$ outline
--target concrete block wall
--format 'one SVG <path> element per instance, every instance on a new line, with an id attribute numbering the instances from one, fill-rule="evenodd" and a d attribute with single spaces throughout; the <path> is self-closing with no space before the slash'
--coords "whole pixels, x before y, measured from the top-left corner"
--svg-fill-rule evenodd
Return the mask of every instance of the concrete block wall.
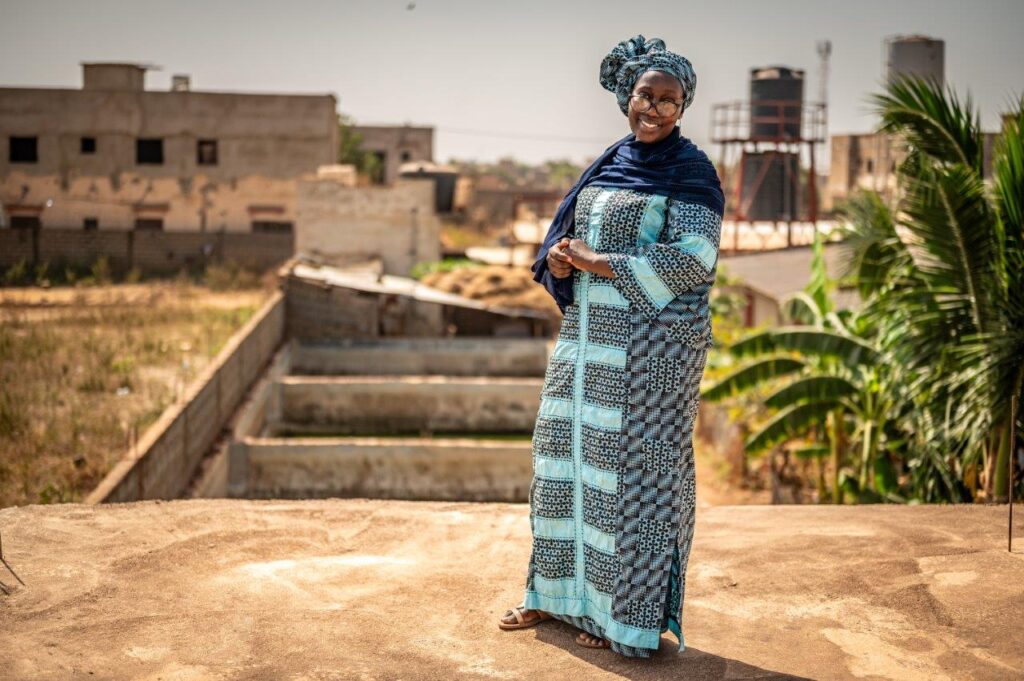
<path id="1" fill-rule="evenodd" d="M 116 230 L 96 230 L 44 228 L 39 230 L 23 229 L 0 229 L 0 269 L 6 269 L 22 260 L 33 265 L 46 262 L 55 267 L 64 264 L 91 266 L 100 256 L 106 256 L 112 267 L 124 271 L 136 265 L 145 274 L 165 274 L 177 272 L 180 268 L 200 265 L 204 263 L 232 261 L 256 270 L 266 270 L 284 262 L 294 254 L 294 234 L 258 233 L 234 234 L 219 232 L 179 232 Z"/>

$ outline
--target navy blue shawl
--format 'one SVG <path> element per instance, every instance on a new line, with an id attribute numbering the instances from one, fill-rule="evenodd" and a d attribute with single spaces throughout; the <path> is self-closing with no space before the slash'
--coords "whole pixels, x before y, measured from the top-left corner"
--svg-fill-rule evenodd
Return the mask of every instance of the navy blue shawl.
<path id="1" fill-rule="evenodd" d="M 563 312 L 566 306 L 573 302 L 572 276 L 561 279 L 555 278 L 548 269 L 546 259 L 547 252 L 554 244 L 573 232 L 576 202 L 579 191 L 586 185 L 627 189 L 663 195 L 676 200 L 700 203 L 721 216 L 724 211 L 724 196 L 716 169 L 704 152 L 689 139 L 682 136 L 679 127 L 664 140 L 651 144 L 636 141 L 632 133 L 621 139 L 610 147 L 587 168 L 562 201 L 531 269 L 535 281 L 543 284 Z"/>

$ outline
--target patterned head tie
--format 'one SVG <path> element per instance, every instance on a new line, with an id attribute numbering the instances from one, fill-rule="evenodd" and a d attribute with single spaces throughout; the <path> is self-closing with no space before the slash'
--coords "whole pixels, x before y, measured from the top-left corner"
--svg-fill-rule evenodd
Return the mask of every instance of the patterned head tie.
<path id="1" fill-rule="evenodd" d="M 617 101 L 623 114 L 628 115 L 628 102 L 634 85 L 642 74 L 650 70 L 662 71 L 678 78 L 683 85 L 684 97 L 682 108 L 684 111 L 693 101 L 696 83 L 696 75 L 690 62 L 684 57 L 666 49 L 664 41 L 657 38 L 646 40 L 641 34 L 633 38 L 620 42 L 602 61 L 600 71 L 600 83 L 606 89 L 616 94 Z"/>

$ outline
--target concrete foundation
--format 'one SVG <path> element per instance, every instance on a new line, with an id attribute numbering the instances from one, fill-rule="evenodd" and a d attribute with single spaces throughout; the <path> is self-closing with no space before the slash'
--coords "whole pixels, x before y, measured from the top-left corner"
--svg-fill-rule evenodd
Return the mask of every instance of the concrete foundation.
<path id="1" fill-rule="evenodd" d="M 322 374 L 345 375 L 363 374 L 388 375 L 502 376 L 519 377 L 544 377 L 552 342 L 542 339 L 491 339 L 457 338 L 427 339 L 390 338 L 371 341 L 352 341 L 344 344 L 298 345 L 293 360 L 294 373 L 309 375 Z"/>
<path id="2" fill-rule="evenodd" d="M 529 441 L 501 441 L 474 439 L 394 438 L 309 438 L 271 439 L 248 438 L 232 445 L 230 470 L 233 477 L 230 487 L 231 495 L 252 498 L 304 498 L 349 497 L 467 501 L 527 501 L 532 477 L 531 445 Z"/>
<path id="3" fill-rule="evenodd" d="M 448 432 L 453 433 L 531 433 L 539 408 L 542 379 L 534 378 L 449 377 L 443 376 L 369 376 L 345 377 L 290 376 L 280 382 L 283 422 L 278 430 L 351 434 Z"/>

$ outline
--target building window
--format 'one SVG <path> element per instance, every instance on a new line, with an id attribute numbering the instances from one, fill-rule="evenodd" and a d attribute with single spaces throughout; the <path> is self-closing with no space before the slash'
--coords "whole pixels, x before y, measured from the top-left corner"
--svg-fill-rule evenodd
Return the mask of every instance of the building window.
<path id="1" fill-rule="evenodd" d="M 134 229 L 140 231 L 147 230 L 158 231 L 163 230 L 163 220 L 159 218 L 136 218 L 134 224 Z"/>
<path id="2" fill-rule="evenodd" d="M 87 217 L 83 219 L 83 229 L 89 231 L 97 230 L 99 225 L 98 218 L 92 217 Z"/>
<path id="3" fill-rule="evenodd" d="M 408 151 L 402 151 L 400 156 L 403 163 L 411 160 L 411 153 Z"/>
<path id="4" fill-rule="evenodd" d="M 873 171 L 873 160 L 871 159 L 867 159 L 866 164 L 866 169 L 868 173 L 874 172 Z"/>
<path id="5" fill-rule="evenodd" d="M 218 165 L 218 157 L 217 140 L 210 140 L 199 140 L 197 144 L 197 165 Z"/>
<path id="6" fill-rule="evenodd" d="M 94 154 L 96 151 L 96 139 L 93 137 L 80 137 L 80 153 L 85 154 Z"/>
<path id="7" fill-rule="evenodd" d="M 163 140 L 159 138 L 141 138 L 136 140 L 136 164 L 151 164 L 158 165 L 163 164 Z"/>
<path id="8" fill-rule="evenodd" d="M 37 148 L 37 137 L 19 137 L 11 136 L 9 139 L 9 162 L 14 163 L 35 163 L 38 161 Z"/>
<path id="9" fill-rule="evenodd" d="M 371 151 L 376 160 L 370 174 L 371 180 L 374 184 L 384 184 L 387 176 L 387 153 L 384 151 Z"/>
<path id="10" fill-rule="evenodd" d="M 32 216 L 16 215 L 10 217 L 10 227 L 13 229 L 39 229 L 41 226 L 41 222 L 39 216 Z"/>
<path id="11" fill-rule="evenodd" d="M 286 221 L 270 221 L 260 220 L 258 221 L 252 221 L 252 232 L 257 233 L 292 233 L 293 229 L 293 223 Z"/>

